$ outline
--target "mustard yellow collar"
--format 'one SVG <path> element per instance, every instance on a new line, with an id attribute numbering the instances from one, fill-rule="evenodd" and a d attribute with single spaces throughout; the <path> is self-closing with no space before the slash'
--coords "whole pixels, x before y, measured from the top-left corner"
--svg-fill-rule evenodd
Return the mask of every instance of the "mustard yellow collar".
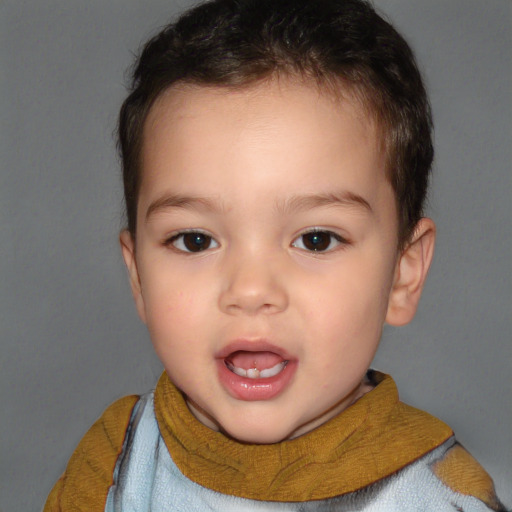
<path id="1" fill-rule="evenodd" d="M 399 402 L 395 383 L 390 376 L 371 370 L 369 376 L 375 384 L 375 388 L 337 416 L 316 429 L 298 438 L 271 445 L 255 445 L 240 443 L 208 428 L 195 419 L 189 410 L 180 391 L 176 389 L 164 372 L 155 389 L 155 412 L 163 439 L 175 463 L 183 474 L 200 485 L 222 493 L 251 499 L 274 501 L 303 501 L 324 499 L 355 491 L 392 474 L 441 444 L 452 435 L 451 429 L 439 420 L 430 415 Z"/>

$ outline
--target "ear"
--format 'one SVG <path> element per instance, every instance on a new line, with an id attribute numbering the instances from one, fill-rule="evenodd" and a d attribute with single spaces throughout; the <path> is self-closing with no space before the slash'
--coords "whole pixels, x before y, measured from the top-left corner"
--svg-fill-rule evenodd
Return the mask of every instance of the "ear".
<path id="1" fill-rule="evenodd" d="M 397 326 L 404 325 L 410 322 L 415 315 L 419 301 L 430 265 L 433 259 L 436 231 L 434 222 L 428 218 L 422 218 L 416 226 L 411 240 L 400 255 L 396 265 L 394 279 L 387 310 L 386 323 Z"/>
<path id="2" fill-rule="evenodd" d="M 146 319 L 144 303 L 140 279 L 136 260 L 135 249 L 135 241 L 129 230 L 123 230 L 120 234 L 120 243 L 123 257 L 128 271 L 131 288 L 137 310 L 140 317 L 143 322 L 146 323 Z"/>

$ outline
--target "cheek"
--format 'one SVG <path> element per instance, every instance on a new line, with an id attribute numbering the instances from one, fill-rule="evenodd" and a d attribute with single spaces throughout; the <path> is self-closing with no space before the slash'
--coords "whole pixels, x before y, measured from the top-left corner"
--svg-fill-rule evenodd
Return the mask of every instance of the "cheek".
<path id="1" fill-rule="evenodd" d="M 167 258 L 163 255 L 145 262 L 141 274 L 141 281 L 144 301 L 149 314 L 157 314 L 174 313 L 181 314 L 187 312 L 193 313 L 210 289 L 208 276 L 199 269 L 190 269 L 188 265 L 178 264 L 171 258 Z"/>
<path id="2" fill-rule="evenodd" d="M 204 282 L 199 282 L 192 277 L 184 277 L 178 273 L 167 274 L 154 268 L 152 274 L 145 276 L 142 293 L 143 297 L 148 328 L 154 343 L 171 345 L 196 338 L 197 330 L 208 321 L 208 313 L 213 310 L 211 287 L 205 286 Z"/>
<path id="3" fill-rule="evenodd" d="M 386 313 L 391 279 L 385 271 L 377 266 L 354 258 L 351 262 L 346 262 L 329 275 L 323 276 L 321 280 L 304 287 L 304 298 L 310 303 L 307 309 L 305 325 L 316 325 L 319 332 L 323 332 L 327 335 L 325 339 L 340 340 L 357 340 L 361 343 L 378 341 Z"/>

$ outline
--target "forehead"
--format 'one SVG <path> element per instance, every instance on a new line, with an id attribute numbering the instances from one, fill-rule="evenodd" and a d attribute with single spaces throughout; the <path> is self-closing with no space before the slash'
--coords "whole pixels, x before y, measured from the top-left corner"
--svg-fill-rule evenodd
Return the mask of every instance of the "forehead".
<path id="1" fill-rule="evenodd" d="M 290 115 L 295 114 L 296 119 L 308 123 L 325 115 L 332 119 L 338 116 L 340 111 L 347 113 L 366 131 L 368 136 L 377 139 L 381 130 L 377 125 L 377 117 L 369 102 L 365 103 L 364 95 L 354 87 L 344 86 L 341 80 L 326 82 L 322 84 L 312 80 L 284 76 L 270 78 L 251 84 L 238 87 L 185 84 L 174 85 L 160 94 L 152 106 L 145 121 L 143 135 L 144 142 L 148 141 L 148 135 L 161 127 L 161 123 L 171 122 L 183 122 L 203 117 L 215 116 L 220 110 L 234 117 L 228 118 L 231 125 L 235 117 L 241 121 L 254 121 L 258 119 L 265 124 L 268 115 L 278 111 Z M 316 110 L 321 116 L 315 116 Z"/>
<path id="2" fill-rule="evenodd" d="M 159 97 L 151 109 L 145 124 L 141 159 L 142 167 L 141 194 L 152 196 L 160 192 L 162 187 L 178 187 L 180 193 L 200 193 L 217 194 L 225 197 L 239 193 L 250 183 L 256 187 L 265 184 L 284 184 L 286 180 L 300 193 L 306 193 L 312 188 L 325 193 L 341 175 L 344 181 L 343 186 L 357 194 L 376 195 L 385 182 L 384 159 L 380 147 L 377 127 L 373 119 L 351 94 L 335 95 L 316 85 L 288 80 L 271 80 L 241 89 L 219 87 L 183 86 L 171 88 Z"/>

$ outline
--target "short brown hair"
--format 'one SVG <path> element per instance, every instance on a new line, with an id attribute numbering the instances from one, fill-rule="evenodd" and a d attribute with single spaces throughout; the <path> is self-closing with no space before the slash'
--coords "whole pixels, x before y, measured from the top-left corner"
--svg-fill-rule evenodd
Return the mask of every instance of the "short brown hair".
<path id="1" fill-rule="evenodd" d="M 121 108 L 119 123 L 119 145 L 122 163 L 128 229 L 134 236 L 136 229 L 137 199 L 141 180 L 140 157 L 145 119 L 153 103 L 168 88 L 179 83 L 225 87 L 244 87 L 276 74 L 301 75 L 322 84 L 338 83 L 354 91 L 367 110 L 374 115 L 381 130 L 387 159 L 387 174 L 395 193 L 399 220 L 398 240 L 401 247 L 406 243 L 422 215 L 433 157 L 431 111 L 424 85 L 411 50 L 401 35 L 364 0 L 211 0 L 189 10 L 146 43 L 134 67 L 130 93 Z"/>

